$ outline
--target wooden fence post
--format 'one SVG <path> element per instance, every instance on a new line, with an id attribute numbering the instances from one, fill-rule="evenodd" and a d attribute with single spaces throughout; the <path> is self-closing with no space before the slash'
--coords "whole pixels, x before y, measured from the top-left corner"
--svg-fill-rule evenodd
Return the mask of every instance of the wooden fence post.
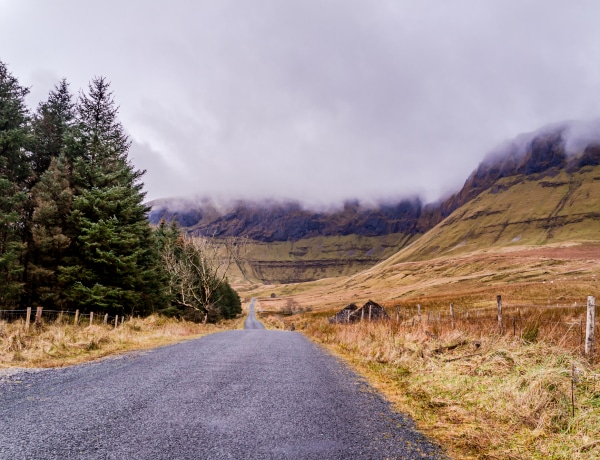
<path id="1" fill-rule="evenodd" d="M 361 324 L 364 320 L 364 309 L 362 309 L 361 312 Z"/>
<path id="2" fill-rule="evenodd" d="M 42 316 L 43 307 L 37 307 L 36 312 L 35 321 L 36 327 L 40 327 L 41 326 L 41 322 Z"/>
<path id="3" fill-rule="evenodd" d="M 371 322 L 372 316 L 372 305 L 369 305 L 369 322 Z"/>
<path id="4" fill-rule="evenodd" d="M 90 316 L 89 325 L 92 326 L 93 322 L 94 313 L 92 312 L 90 312 Z"/>
<path id="5" fill-rule="evenodd" d="M 123 314 L 121 317 L 121 327 L 124 323 L 125 317 Z"/>
<path id="6" fill-rule="evenodd" d="M 595 296 L 588 296 L 587 305 L 587 316 L 586 329 L 585 352 L 585 356 L 593 356 L 594 350 L 594 340 L 595 318 Z"/>
<path id="7" fill-rule="evenodd" d="M 115 329 L 117 328 L 118 324 L 118 315 L 116 315 L 115 318 L 115 326 L 114 324 Z"/>
<path id="8" fill-rule="evenodd" d="M 502 310 L 502 299 L 501 295 L 497 295 L 497 306 L 498 314 L 497 312 L 498 318 L 498 326 L 500 335 L 504 334 L 503 333 L 503 329 Z"/>
<path id="9" fill-rule="evenodd" d="M 78 325 L 79 317 L 79 309 L 77 309 L 75 313 L 74 324 L 74 325 Z"/>
<path id="10" fill-rule="evenodd" d="M 25 331 L 27 332 L 29 331 L 31 316 L 32 307 L 27 307 L 26 319 L 25 326 Z"/>
<path id="11" fill-rule="evenodd" d="M 399 312 L 400 307 L 398 306 L 396 306 L 396 321 L 398 324 L 400 317 L 400 310 Z"/>
<path id="12" fill-rule="evenodd" d="M 104 317 L 104 324 L 108 324 L 108 313 L 106 313 Z"/>

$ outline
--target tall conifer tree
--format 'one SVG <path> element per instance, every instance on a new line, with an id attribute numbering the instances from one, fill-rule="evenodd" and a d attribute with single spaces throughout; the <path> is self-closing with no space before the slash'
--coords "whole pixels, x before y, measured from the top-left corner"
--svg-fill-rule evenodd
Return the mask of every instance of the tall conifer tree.
<path id="1" fill-rule="evenodd" d="M 43 173 L 31 192 L 34 207 L 34 211 L 31 219 L 31 227 L 32 241 L 30 245 L 33 260 L 28 271 L 28 294 L 31 301 L 49 307 L 64 307 L 63 287 L 58 281 L 58 269 L 65 264 L 72 238 L 68 236 L 70 232 L 69 217 L 72 210 L 73 192 L 70 186 L 71 174 L 69 164 L 65 154 L 59 156 L 52 158 L 48 169 Z"/>
<path id="2" fill-rule="evenodd" d="M 74 146 L 74 197 L 70 223 L 72 227 L 72 244 L 69 264 L 60 269 L 59 281 L 67 287 L 65 294 L 69 301 L 85 309 L 100 309 L 112 313 L 149 313 L 161 302 L 162 288 L 159 281 L 160 268 L 157 251 L 152 232 L 145 217 L 150 208 L 143 204 L 144 195 L 140 179 L 144 172 L 135 170 L 128 160 L 129 139 L 117 118 L 118 108 L 115 103 L 107 81 L 103 78 L 95 78 L 90 85 L 88 94 L 81 93 L 77 107 L 76 142 Z"/>
<path id="3" fill-rule="evenodd" d="M 20 86 L 16 78 L 9 72 L 4 63 L 0 62 L 0 305 L 15 306 L 22 292 L 23 267 L 22 263 L 25 216 L 27 193 L 27 181 L 30 176 L 30 170 L 26 153 L 26 147 L 30 140 L 29 114 L 23 98 L 29 93 L 26 88 Z"/>
<path id="4" fill-rule="evenodd" d="M 66 153 L 66 147 L 71 139 L 72 129 L 75 119 L 75 105 L 66 80 L 62 79 L 49 94 L 48 100 L 39 104 L 32 123 L 34 138 L 31 160 L 32 167 L 36 181 L 50 166 L 51 159 L 57 157 L 61 154 Z"/>
<path id="5" fill-rule="evenodd" d="M 65 79 L 62 79 L 50 93 L 47 100 L 39 104 L 32 121 L 33 140 L 31 153 L 29 158 L 32 170 L 32 175 L 29 181 L 32 188 L 27 208 L 27 224 L 25 228 L 25 238 L 27 245 L 27 252 L 24 261 L 26 290 L 24 300 L 27 305 L 35 305 L 40 304 L 51 307 L 57 302 L 61 288 L 56 281 L 57 267 L 62 264 L 70 239 L 64 235 L 67 230 L 66 220 L 71 211 L 72 196 L 71 184 L 72 180 L 71 170 L 67 155 L 71 153 L 68 147 L 73 141 L 73 126 L 75 119 L 75 107 Z"/>

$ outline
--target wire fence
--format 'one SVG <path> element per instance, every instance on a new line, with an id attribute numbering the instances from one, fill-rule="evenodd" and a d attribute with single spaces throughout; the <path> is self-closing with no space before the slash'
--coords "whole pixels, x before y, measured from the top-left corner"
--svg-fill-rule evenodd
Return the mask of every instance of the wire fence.
<path id="1" fill-rule="evenodd" d="M 81 313 L 78 311 L 54 310 L 39 308 L 35 310 L 30 308 L 26 309 L 22 309 L 0 310 L 0 321 L 11 322 L 23 321 L 27 327 L 33 322 L 39 325 L 44 324 L 67 324 L 83 326 L 109 324 L 116 327 L 125 321 L 125 315 L 111 315 L 104 313 L 96 313 L 92 312 L 86 313 Z"/>
<path id="2" fill-rule="evenodd" d="M 472 308 L 450 304 L 444 309 L 427 310 L 418 305 L 399 305 L 386 308 L 391 326 L 399 332 L 406 332 L 420 329 L 435 337 L 440 336 L 451 330 L 474 337 L 505 336 L 512 336 L 527 342 L 542 340 L 570 350 L 593 356 L 595 352 L 594 343 L 595 318 L 600 312 L 600 306 L 595 305 L 595 297 L 581 298 L 567 304 L 553 303 L 549 305 L 530 303 L 520 303 L 502 304 L 499 295 L 497 307 Z"/>

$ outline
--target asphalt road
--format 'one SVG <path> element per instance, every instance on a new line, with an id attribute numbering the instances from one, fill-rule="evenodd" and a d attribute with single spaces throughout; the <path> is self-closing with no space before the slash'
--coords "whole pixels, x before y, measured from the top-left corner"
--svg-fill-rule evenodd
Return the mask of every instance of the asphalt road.
<path id="1" fill-rule="evenodd" d="M 255 314 L 254 304 L 256 303 L 254 297 L 251 301 L 249 308 L 249 314 L 245 322 L 244 326 L 246 330 L 266 329 L 262 323 L 256 319 Z"/>
<path id="2" fill-rule="evenodd" d="M 215 334 L 181 344 L 66 368 L 0 376 L 0 459 L 336 459 L 445 458 L 440 449 L 417 432 L 409 419 L 390 411 L 389 406 L 363 381 L 334 358 L 296 332 L 249 329 Z M 254 317 L 249 327 L 259 324 Z"/>

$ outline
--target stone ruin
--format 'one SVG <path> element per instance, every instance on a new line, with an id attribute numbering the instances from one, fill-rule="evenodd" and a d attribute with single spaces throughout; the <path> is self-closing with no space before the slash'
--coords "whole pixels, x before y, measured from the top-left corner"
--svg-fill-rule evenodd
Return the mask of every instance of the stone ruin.
<path id="1" fill-rule="evenodd" d="M 353 323 L 363 321 L 376 321 L 390 318 L 382 306 L 370 300 L 359 308 L 356 304 L 352 303 L 342 309 L 332 317 L 328 318 L 330 323 Z"/>

